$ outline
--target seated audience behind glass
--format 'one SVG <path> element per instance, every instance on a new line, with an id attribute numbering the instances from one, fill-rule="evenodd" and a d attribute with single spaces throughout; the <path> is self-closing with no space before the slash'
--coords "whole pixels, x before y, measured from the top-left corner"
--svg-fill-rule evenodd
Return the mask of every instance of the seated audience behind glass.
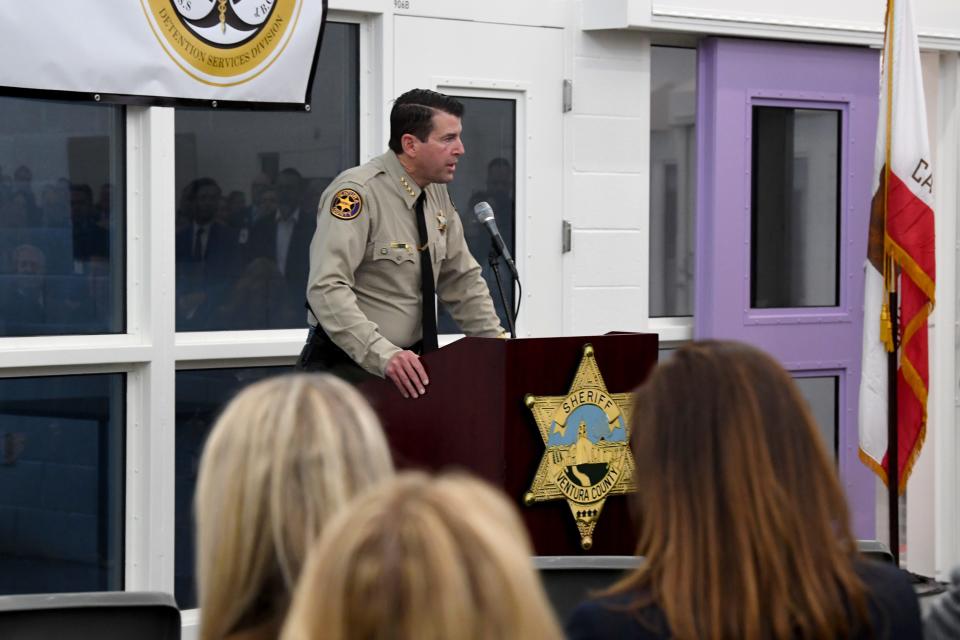
<path id="1" fill-rule="evenodd" d="M 57 164 L 43 166 L 46 176 L 38 185 L 29 166 L 20 164 L 11 175 L 4 172 L 4 156 L 0 153 L 0 336 L 28 336 L 122 332 L 123 209 L 118 203 L 123 194 L 117 194 L 110 183 L 101 184 L 99 202 L 94 205 L 92 188 L 87 183 L 73 183 L 65 177 L 51 179 L 49 171 L 57 169 Z M 73 111 L 73 106 L 44 101 L 37 106 L 54 122 Z M 111 163 L 108 150 L 103 155 L 92 154 L 85 163 L 93 174 Z M 17 100 L 0 100 L 0 112 Z M 13 136 L 11 144 L 16 148 L 19 134 Z M 22 142 L 29 149 L 31 142 Z"/>
<path id="2" fill-rule="evenodd" d="M 444 476 L 434 479 L 419 473 L 405 473 L 358 498 L 332 520 L 311 551 L 281 637 L 285 640 L 343 640 L 359 638 L 370 640 L 499 640 L 507 638 L 550 640 L 562 637 L 531 561 L 531 546 L 518 514 L 502 495 L 478 480 L 463 476 Z"/>
<path id="3" fill-rule="evenodd" d="M 214 427 L 203 451 L 196 494 L 198 585 L 201 613 L 200 640 L 276 638 L 308 549 L 332 515 L 354 495 L 393 475 L 393 465 L 378 418 L 356 390 L 338 379 L 323 375 L 294 375 L 268 379 L 249 386 L 230 402 Z"/>
<path id="4" fill-rule="evenodd" d="M 296 327 L 303 322 L 309 247 L 316 224 L 316 210 L 319 194 L 314 183 L 305 181 L 296 169 L 286 168 L 278 172 L 275 185 L 266 175 L 256 177 L 253 207 L 246 207 L 244 191 L 235 190 L 225 196 L 219 183 L 213 178 L 203 177 L 193 180 L 182 190 L 177 217 L 176 251 L 177 269 L 177 331 L 246 330 Z"/>
<path id="5" fill-rule="evenodd" d="M 595 600 L 579 605 L 566 627 L 570 639 L 607 638 L 915 638 L 921 636 L 918 603 L 909 579 L 896 567 L 874 563 L 860 557 L 850 529 L 847 505 L 834 468 L 820 440 L 810 412 L 789 374 L 769 356 L 751 346 L 730 342 L 702 342 L 685 346 L 657 368 L 635 394 L 632 434 L 638 492 L 635 496 L 639 526 L 638 553 L 645 557 L 640 567 Z"/>

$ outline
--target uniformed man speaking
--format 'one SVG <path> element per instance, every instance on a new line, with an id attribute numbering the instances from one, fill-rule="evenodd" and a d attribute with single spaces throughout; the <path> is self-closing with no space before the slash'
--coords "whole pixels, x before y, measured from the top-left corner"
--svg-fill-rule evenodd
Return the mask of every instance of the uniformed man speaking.
<path id="1" fill-rule="evenodd" d="M 343 172 L 329 186 L 320 199 L 317 227 L 310 249 L 310 269 L 307 294 L 311 332 L 297 365 L 300 369 L 328 371 L 357 382 L 372 374 L 389 378 L 405 397 L 419 397 L 429 381 L 418 355 L 437 349 L 435 293 L 466 335 L 489 337 L 504 335 L 479 266 L 465 243 L 462 225 L 444 184 L 451 182 L 464 148 L 461 138 L 463 105 L 454 98 L 429 90 L 415 89 L 397 97 L 390 115 L 391 132 L 388 152 L 363 165 Z"/>

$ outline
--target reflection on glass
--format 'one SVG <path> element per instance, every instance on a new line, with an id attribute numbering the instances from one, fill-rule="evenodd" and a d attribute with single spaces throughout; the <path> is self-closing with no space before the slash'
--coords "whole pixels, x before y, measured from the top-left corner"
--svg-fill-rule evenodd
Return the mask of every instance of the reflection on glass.
<path id="1" fill-rule="evenodd" d="M 838 378 L 834 376 L 827 377 L 797 377 L 795 381 L 801 393 L 807 401 L 819 429 L 823 442 L 836 460 L 838 451 Z"/>
<path id="2" fill-rule="evenodd" d="M 695 137 L 696 95 L 696 50 L 666 47 L 652 47 L 651 62 L 650 200 L 650 317 L 676 317 L 692 315 L 694 288 L 694 222 L 696 178 Z"/>
<path id="3" fill-rule="evenodd" d="M 756 308 L 821 307 L 839 305 L 839 229 L 840 111 L 757 106 L 753 110 L 753 126 L 751 307 Z"/>
<path id="4" fill-rule="evenodd" d="M 24 336 L 68 334 L 122 333 L 125 329 L 124 298 L 125 237 L 124 154 L 123 107 L 0 97 L 0 336 Z"/>
<path id="5" fill-rule="evenodd" d="M 0 595 L 13 594 L 123 590 L 124 586 L 124 376 L 120 374 L 0 379 Z"/>
<path id="6" fill-rule="evenodd" d="M 176 215 L 176 327 L 178 331 L 234 330 L 306 327 L 305 295 L 309 264 L 309 247 L 316 225 L 316 211 L 321 192 L 339 172 L 359 163 L 359 25 L 328 23 L 324 34 L 309 113 L 219 112 L 208 109 L 176 109 L 176 181 L 179 200 Z"/>
<path id="7" fill-rule="evenodd" d="M 480 264 L 502 326 L 508 328 L 506 315 L 489 262 L 491 243 L 489 231 L 475 219 L 473 206 L 485 200 L 493 209 L 498 228 L 511 255 L 516 256 L 515 242 L 516 117 L 514 100 L 458 97 L 465 107 L 462 138 L 466 152 L 458 162 L 456 177 L 448 187 L 449 194 L 460 216 L 469 249 Z M 440 334 L 461 332 L 447 311 L 440 304 L 438 318 L 438 330 Z M 515 301 L 514 286 L 505 262 L 500 260 L 500 273 L 506 300 Z"/>
<path id="8" fill-rule="evenodd" d="M 248 368 L 199 370 L 181 370 L 176 373 L 175 499 L 175 565 L 174 594 L 180 609 L 191 609 L 197 606 L 195 576 L 193 500 L 200 460 L 205 441 L 219 413 L 234 395 L 248 385 L 265 378 L 290 372 L 289 367 Z"/>

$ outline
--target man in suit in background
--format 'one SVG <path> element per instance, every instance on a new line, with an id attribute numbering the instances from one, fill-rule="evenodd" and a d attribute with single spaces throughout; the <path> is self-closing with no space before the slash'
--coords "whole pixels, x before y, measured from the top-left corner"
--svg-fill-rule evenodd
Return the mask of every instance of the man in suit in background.
<path id="1" fill-rule="evenodd" d="M 193 202 L 193 220 L 176 234 L 177 288 L 177 330 L 201 330 L 205 328 L 204 322 L 210 308 L 221 301 L 225 291 L 229 289 L 238 272 L 236 231 L 217 223 L 215 219 L 222 193 L 221 189 L 216 181 L 208 177 L 202 177 L 193 181 L 186 189 L 186 197 Z"/>
<path id="2" fill-rule="evenodd" d="M 275 212 L 263 215 L 255 221 L 250 234 L 250 258 L 268 258 L 274 262 L 285 281 L 287 291 L 286 298 L 290 304 L 298 309 L 302 308 L 309 266 L 309 249 L 316 225 L 316 208 L 308 210 L 302 206 L 305 185 L 302 176 L 295 168 L 285 168 L 278 174 L 276 183 L 277 205 Z"/>

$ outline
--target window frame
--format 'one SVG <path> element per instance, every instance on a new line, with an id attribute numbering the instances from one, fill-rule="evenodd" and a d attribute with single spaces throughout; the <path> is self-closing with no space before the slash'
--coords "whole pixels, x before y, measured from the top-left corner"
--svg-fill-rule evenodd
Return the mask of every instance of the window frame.
<path id="1" fill-rule="evenodd" d="M 642 70 L 648 79 L 645 94 L 646 103 L 642 118 L 646 120 L 644 128 L 643 147 L 637 151 L 645 156 L 647 164 L 647 169 L 640 178 L 645 196 L 641 211 L 640 227 L 646 239 L 638 250 L 645 276 L 642 280 L 643 291 L 641 316 L 645 326 L 643 330 L 658 334 L 661 348 L 673 348 L 693 339 L 695 308 L 690 316 L 667 316 L 651 317 L 650 312 L 650 283 L 649 278 L 651 271 L 649 236 L 652 213 L 650 194 L 652 189 L 650 156 L 651 150 L 652 88 L 650 82 L 652 75 L 652 48 L 658 46 L 684 48 L 698 50 L 699 38 L 695 36 L 671 38 L 650 33 L 643 40 L 640 61 L 643 66 Z M 696 245 L 694 245 L 694 255 L 696 255 Z"/>
<path id="2" fill-rule="evenodd" d="M 124 375 L 124 421 L 123 430 L 125 467 L 123 530 L 124 588 L 128 590 L 136 589 L 130 568 L 134 563 L 132 549 L 134 494 L 132 476 L 139 472 L 133 457 L 136 445 L 132 427 L 138 420 L 142 397 L 142 369 L 151 359 L 151 350 L 142 333 L 144 311 L 147 307 L 141 299 L 144 265 L 141 258 L 143 234 L 141 208 L 134 193 L 138 167 L 143 164 L 137 156 L 141 149 L 135 134 L 141 108 L 120 106 L 123 111 L 124 162 L 125 198 L 124 304 L 126 316 L 126 332 L 110 334 L 75 334 L 44 336 L 0 336 L 0 379 L 73 375 L 119 374 Z"/>
<path id="3" fill-rule="evenodd" d="M 527 224 L 533 213 L 526 211 L 525 205 L 527 197 L 526 181 L 521 178 L 526 175 L 527 151 L 526 145 L 527 135 L 527 87 L 523 84 L 492 81 L 482 82 L 461 80 L 446 78 L 436 78 L 437 90 L 455 97 L 512 101 L 514 106 L 514 126 L 515 146 L 514 169 L 515 176 L 514 187 L 514 258 L 521 275 L 524 271 L 528 244 Z M 438 337 L 438 346 L 445 346 L 465 337 L 465 333 L 441 333 Z M 527 334 L 529 327 L 521 305 L 521 315 L 515 319 L 516 333 L 519 338 Z M 521 292 L 518 287 L 514 287 L 514 294 L 512 302 L 515 308 Z M 493 300 L 500 294 L 491 287 L 490 294 Z M 509 275 L 504 265 L 501 276 L 509 280 Z M 460 213 L 461 219 L 466 215 L 473 215 L 472 211 Z M 478 262 L 484 259 L 483 255 L 475 257 Z"/>
<path id="4" fill-rule="evenodd" d="M 168 403 L 157 403 L 165 411 L 162 442 L 156 443 L 164 448 L 160 458 L 170 462 L 161 471 L 164 494 L 167 534 L 150 548 L 157 557 L 163 556 L 164 565 L 154 573 L 164 581 L 162 590 L 173 593 L 175 540 L 174 496 L 175 424 L 175 380 L 177 371 L 203 369 L 226 369 L 252 367 L 292 366 L 305 342 L 307 329 L 305 313 L 303 328 L 235 331 L 169 331 L 163 336 L 171 364 L 161 373 L 163 389 L 161 395 L 170 399 Z M 370 63 L 375 25 L 359 16 L 331 12 L 328 21 L 359 25 L 359 152 L 361 162 L 380 153 L 370 151 L 370 145 L 376 137 L 371 134 L 372 110 L 371 100 L 373 73 Z M 175 250 L 172 217 L 170 228 L 167 232 L 170 241 L 163 247 L 169 291 L 174 291 Z M 173 199 L 175 166 L 172 147 L 169 160 L 164 167 L 165 178 L 172 185 L 167 191 Z M 185 629 L 199 623 L 199 609 L 182 610 L 182 620 Z M 166 307 L 171 327 L 175 327 L 173 295 Z M 173 139 L 174 111 L 170 110 L 169 138 Z M 174 206 L 171 201 L 167 210 L 172 211 Z"/>
<path id="5" fill-rule="evenodd" d="M 175 371 L 185 369 L 293 365 L 306 337 L 306 316 L 303 329 L 176 333 L 175 328 L 175 146 L 175 108 L 126 106 L 124 116 L 126 199 L 125 256 L 126 332 L 119 334 L 0 337 L 0 378 L 118 373 L 125 375 L 124 588 L 129 591 L 144 590 L 174 592 Z M 372 149 L 373 141 L 380 140 L 387 116 L 377 97 L 391 91 L 381 71 L 386 54 L 375 42 L 383 39 L 383 15 L 330 11 L 329 21 L 359 25 L 359 143 L 361 163 L 382 151 Z M 187 610 L 182 617 L 185 634 L 189 637 L 198 621 L 198 610 Z"/>

